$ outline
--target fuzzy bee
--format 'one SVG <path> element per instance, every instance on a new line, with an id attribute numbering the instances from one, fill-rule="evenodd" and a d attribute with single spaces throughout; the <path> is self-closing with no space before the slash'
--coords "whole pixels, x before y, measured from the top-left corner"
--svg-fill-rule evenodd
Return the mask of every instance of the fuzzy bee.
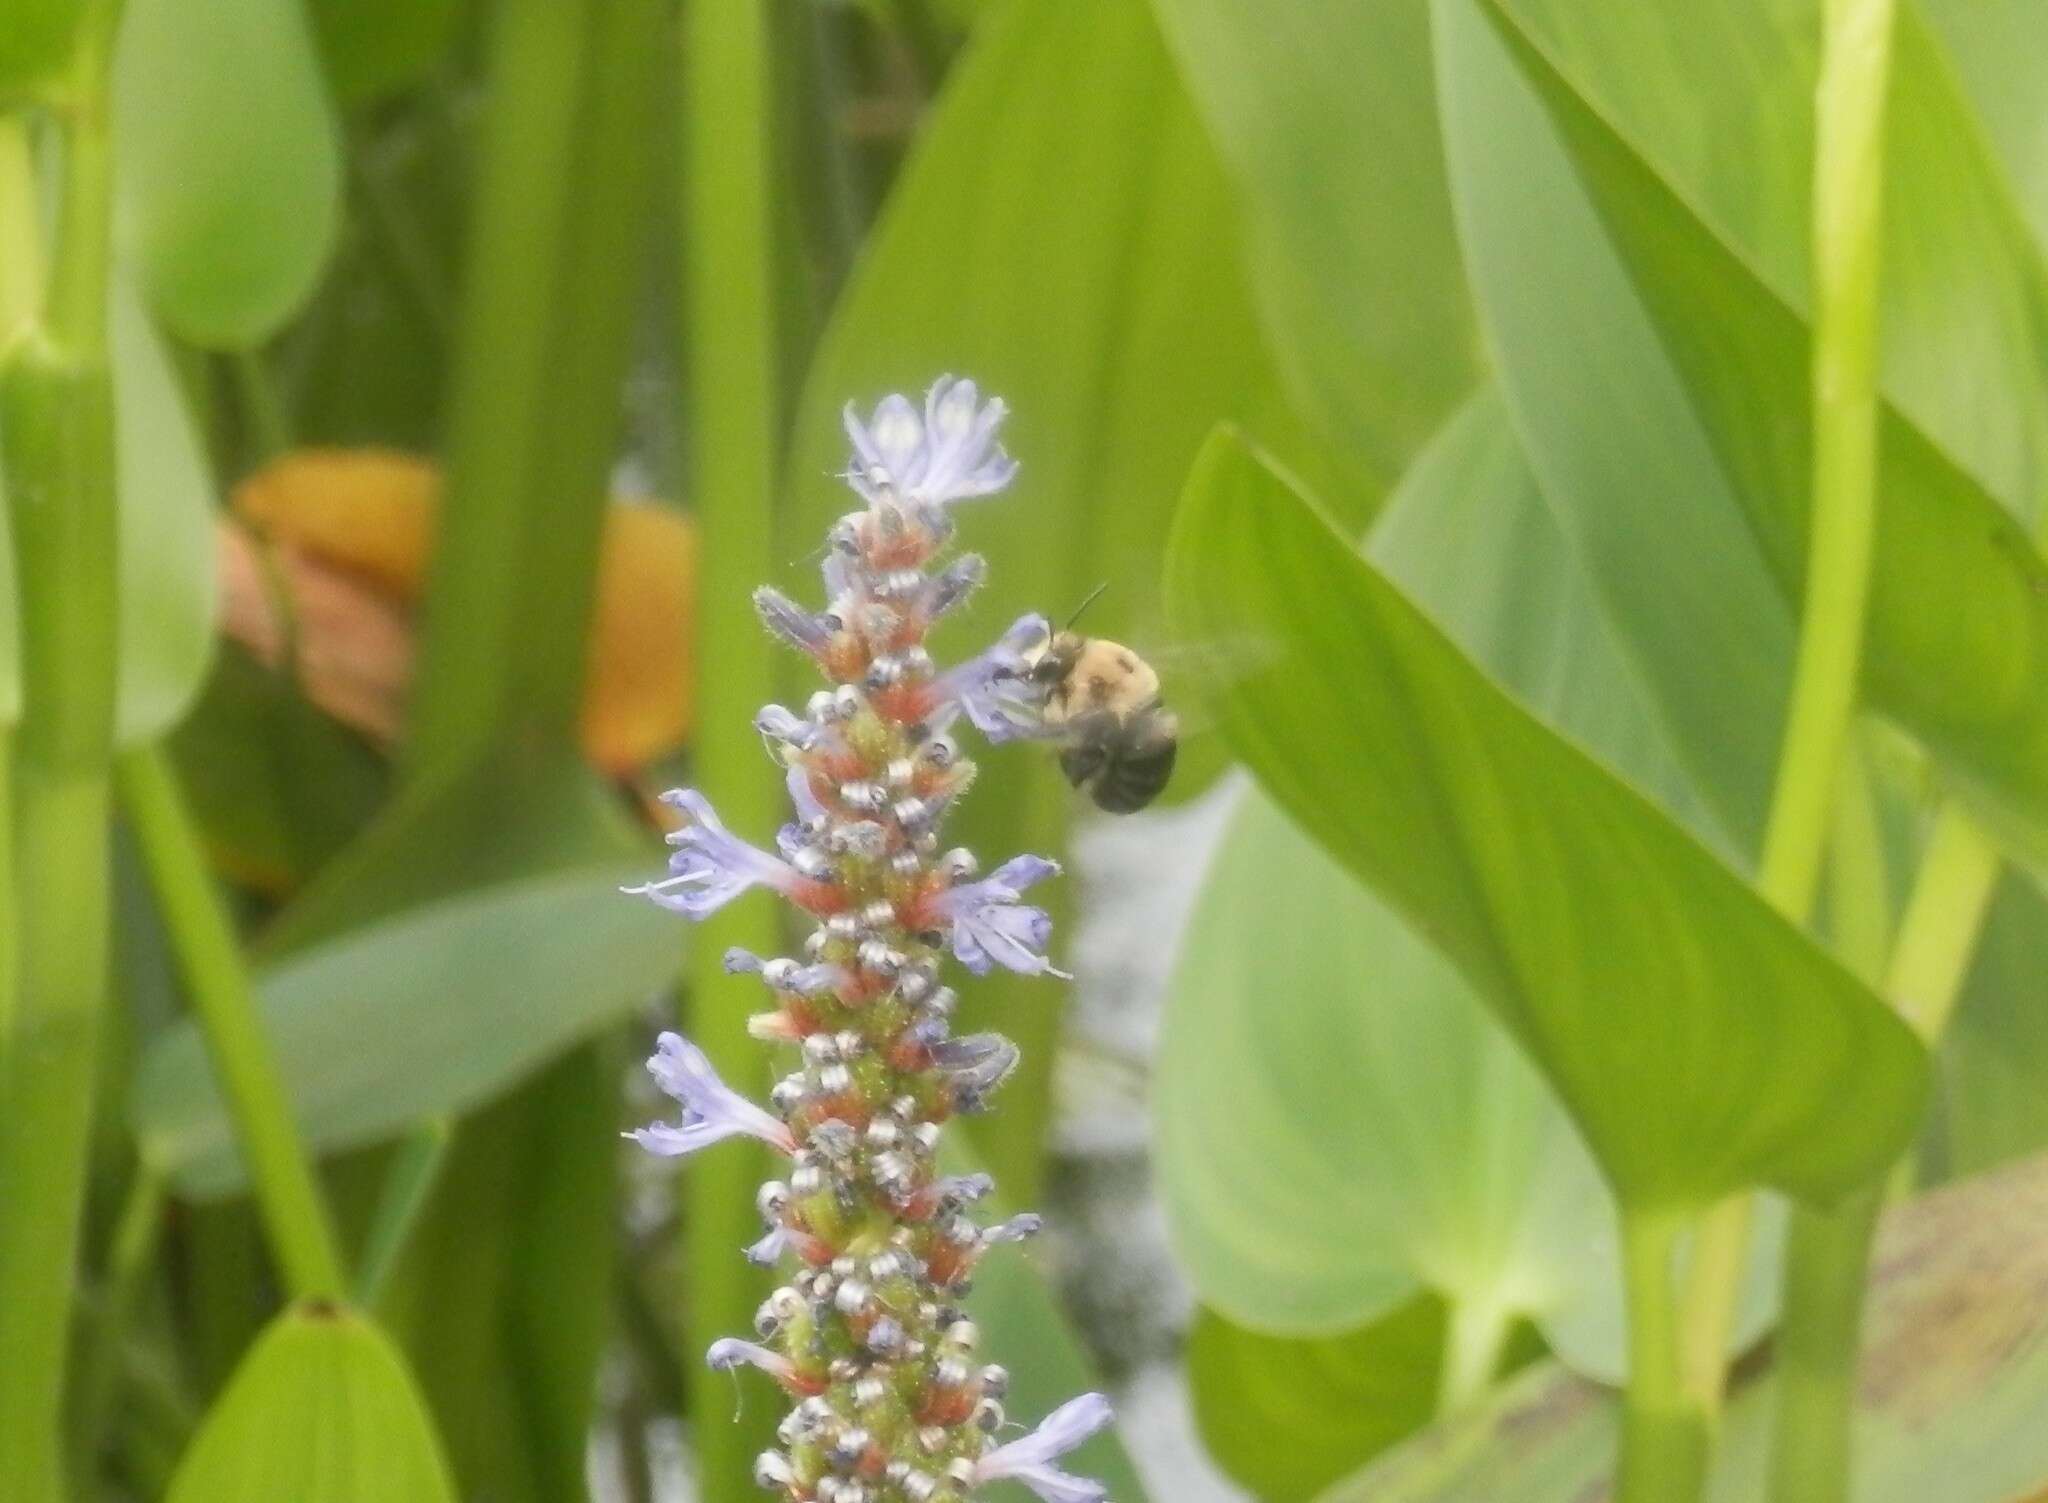
<path id="1" fill-rule="evenodd" d="M 1056 634 L 1028 670 L 1041 697 L 1041 718 L 1047 733 L 1058 740 L 1060 767 L 1071 784 L 1107 813 L 1132 813 L 1150 804 L 1167 785 L 1175 763 L 1179 733 L 1178 718 L 1161 704 L 1159 675 L 1138 653 L 1119 643 L 1063 630 Z"/>

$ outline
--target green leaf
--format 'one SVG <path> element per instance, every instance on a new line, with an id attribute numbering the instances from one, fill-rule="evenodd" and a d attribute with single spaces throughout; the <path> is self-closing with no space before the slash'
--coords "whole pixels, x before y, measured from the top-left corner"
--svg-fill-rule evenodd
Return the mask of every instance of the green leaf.
<path id="1" fill-rule="evenodd" d="M 1199 1311 L 1189 1336 L 1186 1357 L 1195 1417 L 1207 1449 L 1226 1474 L 1267 1503 L 1305 1501 L 1428 1422 L 1434 1407 L 1446 1324 L 1441 1301 L 1417 1295 L 1370 1324 L 1337 1336 L 1309 1340 L 1265 1335 L 1239 1327 L 1210 1309 Z"/>
<path id="2" fill-rule="evenodd" d="M 1439 0 L 1433 11 L 1441 108 L 1460 238 L 1507 410 L 1541 491 L 1609 618 L 1624 660 L 1655 712 L 1676 757 L 1741 854 L 1760 844 L 1777 759 L 1793 649 L 1792 619 L 1685 395 L 1540 106 L 1477 10 L 1462 0 Z M 1656 526 L 1643 526 L 1645 507 L 1654 501 Z"/>
<path id="3" fill-rule="evenodd" d="M 447 50 L 464 9 L 458 0 L 312 0 L 308 9 L 328 83 L 342 107 L 352 108 L 370 104 L 423 82 Z"/>
<path id="4" fill-rule="evenodd" d="M 1154 0 L 1154 7 L 1244 207 L 1247 267 L 1258 307 L 1294 405 L 1376 491 L 1390 488 L 1410 459 L 1478 379 L 1482 361 L 1453 231 L 1431 71 L 1427 0 Z"/>
<path id="5" fill-rule="evenodd" d="M 259 978 L 264 1020 L 302 1130 L 314 1150 L 329 1151 L 391 1137 L 420 1116 L 460 1112 L 488 1101 L 535 1067 L 640 1004 L 672 975 L 679 941 L 674 917 L 616 891 L 621 882 L 645 875 L 646 867 L 604 866 L 513 882 L 433 903 L 350 934 L 313 945 L 271 966 Z M 196 1029 L 187 1021 L 166 1032 L 148 1050 L 135 1085 L 131 1113 L 143 1153 L 190 1197 L 217 1197 L 243 1187 L 243 1168 Z"/>
<path id="6" fill-rule="evenodd" d="M 1192 473 L 1169 551 L 1167 582 L 1175 620 L 1194 639 L 1250 635 L 1266 649 L 1265 661 L 1211 700 L 1228 738 L 1279 802 L 1437 945 L 1517 1036 L 1566 1104 L 1625 1206 L 1695 1207 L 1745 1185 L 1765 1184 L 1823 1202 L 1877 1171 L 1905 1145 L 1926 1092 L 1925 1054 L 1894 1015 L 1651 805 L 1498 691 L 1292 488 L 1232 434 L 1209 442 Z"/>
<path id="7" fill-rule="evenodd" d="M 5 27 L 0 27 L 0 91 L 40 82 L 64 67 L 71 54 L 85 0 L 16 0 L 8 7 Z"/>
<path id="8" fill-rule="evenodd" d="M 813 549 L 854 500 L 837 479 L 849 454 L 839 415 L 850 399 L 866 410 L 890 390 L 920 393 L 943 371 L 970 375 L 1012 407 L 1004 440 L 1023 468 L 1009 495 L 959 508 L 961 544 L 990 557 L 990 580 L 971 611 L 939 632 L 934 651 L 967 656 L 1026 610 L 1062 617 L 1105 579 L 1113 586 L 1091 609 L 1089 629 L 1144 649 L 1162 640 L 1154 581 L 1177 482 L 1211 423 L 1229 415 L 1284 439 L 1280 394 L 1233 254 L 1235 227 L 1227 184 L 1142 0 L 1032 0 L 991 11 L 954 67 L 854 271 L 813 361 L 798 411 L 779 535 L 788 573 L 768 582 L 805 598 L 817 592 Z M 1020 1044 L 1025 1064 L 1007 1091 L 1002 1124 L 980 1140 L 998 1178 L 1025 1195 L 1038 1176 L 1060 995 L 1038 979 L 1005 976 L 980 982 L 968 995 L 968 1017 L 995 1020 Z M 1024 849 L 1057 852 L 1078 799 L 1038 747 L 1006 752 L 998 797 L 993 767 L 953 827 L 955 838 L 994 863 Z M 1175 779 L 1176 794 L 1198 789 L 1221 766 L 1216 750 L 1191 744 Z"/>
<path id="9" fill-rule="evenodd" d="M 1425 1288 L 1508 1315 L 1545 1308 L 1571 1283 L 1565 1228 L 1604 1217 L 1604 1197 L 1561 1111 L 1512 1041 L 1491 1023 L 1454 969 L 1255 789 L 1245 798 L 1218 850 L 1175 971 L 1156 1082 L 1157 1166 L 1176 1253 L 1203 1299 L 1235 1321 L 1272 1334 L 1321 1335 L 1379 1318 Z"/>
<path id="10" fill-rule="evenodd" d="M 214 489 L 207 461 L 167 355 L 135 293 L 125 279 L 116 279 L 111 295 L 109 339 L 113 372 L 120 573 L 118 661 L 117 741 L 126 746 L 150 740 L 178 722 L 197 695 L 212 662 L 216 633 L 213 512 Z"/>
<path id="11" fill-rule="evenodd" d="M 1866 662 L 1866 694 L 1920 737 L 2007 837 L 2038 858 L 2048 854 L 2048 681 L 2032 667 L 2048 650 L 2048 566 L 1997 494 L 2028 508 L 2035 435 L 2044 431 L 2037 370 L 2042 351 L 2027 336 L 2043 290 L 2030 243 L 1986 179 L 1975 136 L 1919 27 L 1902 24 L 1891 139 L 1900 191 L 1886 190 L 1891 224 L 1908 215 L 1919 236 L 1887 247 L 1887 321 L 1886 402 L 1880 427 L 1880 515 Z M 1510 50 L 1541 96 L 1690 396 L 1708 438 L 1786 598 L 1795 597 L 1803 577 L 1810 476 L 1806 326 L 1793 289 L 1766 257 L 1718 229 L 1613 122 L 1562 59 L 1571 55 L 1511 6 L 1492 6 Z M 1742 118 L 1768 117 L 1773 110 L 1745 96 Z"/>
<path id="12" fill-rule="evenodd" d="M 328 1306 L 296 1306 L 281 1313 L 251 1348 L 224 1394 L 209 1413 L 171 1483 L 167 1503 L 399 1503 L 453 1503 L 454 1494 L 439 1444 L 403 1360 L 380 1330 L 352 1312 Z"/>
<path id="13" fill-rule="evenodd" d="M 340 155 L 337 134 L 303 14 L 295 0 L 130 0 L 119 36 L 114 77 L 114 131 L 124 249 L 155 312 L 182 337 L 207 348 L 250 348 L 276 330 L 309 295 L 333 244 L 339 221 Z"/>
<path id="14" fill-rule="evenodd" d="M 1420 1287 L 1436 1291 L 1478 1324 L 1529 1315 L 1579 1372 L 1617 1377 L 1625 1355 L 1612 1205 L 1554 1097 L 1454 969 L 1256 791 L 1247 798 L 1216 855 L 1170 991 L 1156 1106 L 1158 1166 L 1176 1249 L 1205 1301 L 1264 1332 L 1329 1334 L 1384 1312 Z M 1710 838 L 1713 832 L 1635 692 L 1570 551 L 1553 526 L 1490 386 L 1467 403 L 1417 461 L 1376 524 L 1369 553 L 1456 641 L 1551 724 Z M 1768 1323 L 1774 1302 L 1770 1238 L 1757 1239 L 1765 1259 L 1748 1285 L 1735 1343 L 1745 1347 Z M 1277 952 L 1260 937 L 1283 929 L 1302 938 Z M 1263 1004 L 1276 991 L 1295 1000 L 1282 1012 Z M 1273 1224 L 1291 1229 L 1285 1240 L 1262 1235 Z"/>
<path id="15" fill-rule="evenodd" d="M 2048 1269 L 2039 1227 L 2048 1211 L 2048 1159 L 2038 1159 L 1914 1202 L 1888 1216 L 1877 1245 L 1858 1393 L 1854 1503 L 2002 1503 L 2037 1496 L 2048 1475 L 2048 1310 L 2038 1296 Z M 1545 1364 L 1522 1375 L 1480 1408 L 1423 1434 L 1324 1495 L 1325 1503 L 1563 1503 L 1605 1496 L 1618 1430 L 1618 1408 L 1612 1393 Z M 1771 1378 L 1739 1384 L 1723 1421 L 1710 1503 L 1750 1503 L 1765 1495 L 1775 1398 Z"/>

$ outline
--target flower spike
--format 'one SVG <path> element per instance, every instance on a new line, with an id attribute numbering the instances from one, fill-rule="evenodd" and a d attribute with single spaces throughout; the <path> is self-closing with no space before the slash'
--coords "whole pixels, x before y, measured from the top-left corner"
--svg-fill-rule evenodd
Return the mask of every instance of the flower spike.
<path id="1" fill-rule="evenodd" d="M 760 980 L 770 1005 L 747 1020 L 748 1035 L 777 1051 L 779 1080 L 763 1107 L 728 1089 L 695 1044 L 665 1032 L 648 1066 L 681 1115 L 628 1134 L 651 1153 L 675 1157 L 738 1135 L 769 1142 L 786 1160 L 755 1200 L 763 1232 L 742 1255 L 787 1277 L 755 1313 L 753 1339 L 724 1338 L 705 1353 L 716 1371 L 751 1365 L 774 1377 L 795 1400 L 753 1476 L 784 1503 L 969 1503 L 982 1485 L 1014 1479 L 1048 1503 L 1104 1503 L 1102 1487 L 1057 1469 L 1055 1460 L 1110 1420 L 1099 1394 L 1062 1406 L 1032 1434 L 999 1446 L 1008 1372 L 977 1360 L 978 1329 L 957 1312 L 980 1261 L 1038 1232 L 1042 1219 L 1028 1211 L 985 1225 L 976 1212 L 994 1188 L 987 1174 L 943 1175 L 942 1129 L 955 1114 L 984 1111 L 1019 1059 L 1016 1045 L 994 1033 L 951 1035 L 958 998 L 941 974 L 949 953 L 969 971 L 1064 976 L 1047 957 L 1052 920 L 1021 895 L 1059 870 L 1038 856 L 1017 856 L 978 881 L 973 854 L 944 846 L 943 824 L 975 784 L 976 768 L 952 733 L 972 726 L 990 743 L 1046 737 L 1042 688 L 1032 680 L 1053 633 L 1042 613 L 1022 616 L 984 653 L 941 671 L 925 646 L 933 622 L 968 603 L 989 569 L 978 554 L 943 557 L 954 531 L 951 504 L 1002 490 L 1018 468 L 997 442 L 1006 409 L 970 381 L 943 377 L 917 403 L 899 394 L 845 418 L 853 453 L 846 477 L 866 504 L 828 530 L 823 567 L 826 598 L 816 610 L 768 587 L 753 596 L 760 619 L 828 681 L 797 709 L 768 704 L 752 722 L 784 778 L 791 813 L 768 851 L 734 837 L 695 790 L 664 795 L 682 817 L 665 877 L 631 890 L 690 918 L 703 918 L 755 886 L 777 892 L 812 922 L 800 951 L 782 957 L 728 949 L 724 969 Z"/>

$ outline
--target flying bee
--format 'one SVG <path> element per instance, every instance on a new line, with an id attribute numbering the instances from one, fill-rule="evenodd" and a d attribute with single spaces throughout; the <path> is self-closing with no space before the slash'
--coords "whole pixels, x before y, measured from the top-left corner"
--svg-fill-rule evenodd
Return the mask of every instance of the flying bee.
<path id="1" fill-rule="evenodd" d="M 1029 668 L 1029 677 L 1042 696 L 1042 720 L 1048 734 L 1060 742 L 1059 761 L 1067 780 L 1106 813 L 1134 813 L 1151 803 L 1166 786 L 1175 764 L 1179 734 L 1178 718 L 1161 703 L 1159 673 L 1133 650 L 1110 640 L 1085 637 L 1073 631 L 1070 627 L 1057 633 Z"/>

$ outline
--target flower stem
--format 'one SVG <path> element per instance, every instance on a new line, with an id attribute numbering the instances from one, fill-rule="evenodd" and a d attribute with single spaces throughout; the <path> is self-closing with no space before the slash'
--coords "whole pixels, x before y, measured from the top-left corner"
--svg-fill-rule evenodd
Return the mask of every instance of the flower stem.
<path id="1" fill-rule="evenodd" d="M 752 606 L 753 585 L 777 577 L 776 507 L 783 406 L 776 368 L 781 322 L 774 289 L 778 249 L 772 200 L 776 166 L 770 10 L 758 0 L 689 0 L 685 7 L 681 185 L 685 239 L 680 307 L 684 325 L 687 492 L 701 530 L 696 661 L 719 666 L 699 679 L 694 756 L 697 782 L 715 788 L 734 829 L 760 834 L 782 821 L 782 791 L 750 725 L 760 705 L 776 698 L 779 662 Z M 724 1391 L 695 1378 L 711 1341 L 751 1325 L 754 1309 L 774 1281 L 734 1257 L 757 1233 L 752 1193 L 771 1167 L 766 1152 L 749 1142 L 694 1166 L 688 1179 L 684 1279 L 688 1295 L 685 1346 L 703 1496 L 739 1498 L 752 1491 L 752 1458 L 773 1441 L 774 1415 L 757 1405 L 731 1424 Z M 753 996 L 725 975 L 720 958 L 729 945 L 778 954 L 782 923 L 767 906 L 743 903 L 699 925 L 686 957 L 688 1031 L 729 1079 L 758 1079 L 762 1056 L 745 1029 Z"/>
<path id="2" fill-rule="evenodd" d="M 247 1161 L 270 1244 L 292 1296 L 299 1299 L 339 1297 L 348 1286 L 330 1218 L 282 1085 L 234 930 L 205 863 L 197 835 L 161 751 L 147 748 L 127 753 L 116 767 L 121 800 L 136 835 L 184 982 L 235 1125 L 239 1148 Z"/>
<path id="3" fill-rule="evenodd" d="M 108 771 L 114 722 L 116 601 L 112 411 L 105 334 L 111 170 L 106 84 L 120 0 L 96 0 L 82 17 L 63 117 L 65 133 L 54 269 L 40 321 L 14 333 L 0 368 L 0 432 L 17 557 L 24 716 L 16 742 L 14 773 L 15 992 L 0 1066 L 0 1353 L 0 1476 L 19 1503 L 54 1503 L 63 1493 L 60 1416 L 68 1363 L 69 1309 L 91 1125 L 108 944 Z M 34 230 L 16 225 L 6 233 L 18 239 Z"/>
<path id="4" fill-rule="evenodd" d="M 1875 529 L 1879 277 L 1884 104 L 1888 86 L 1893 0 L 1825 0 L 1821 70 L 1817 90 L 1813 225 L 1812 508 L 1801 630 L 1789 711 L 1758 878 L 1759 891 L 1789 920 L 1804 927 L 1812 907 L 1843 748 L 1857 700 Z M 1688 1385 L 1711 1409 L 1718 1409 L 1724 1378 L 1724 1357 L 1748 1240 L 1750 1205 L 1746 1196 L 1715 1209 L 1706 1220 L 1689 1284 L 1685 1314 Z"/>
<path id="5" fill-rule="evenodd" d="M 1885 1198 L 1880 1180 L 1828 1213 L 1799 1209 L 1794 1213 L 1786 1257 L 1786 1309 L 1778 1340 L 1778 1393 L 1771 1496 L 1780 1503 L 1845 1503 L 1850 1494 L 1855 1388 L 1865 1284 L 1879 1212 Z M 1884 983 L 1886 994 L 1927 1042 L 1937 1041 L 1961 991 L 2001 869 L 1998 854 L 1965 814 L 1949 803 L 1938 817 L 1900 929 Z"/>
<path id="6" fill-rule="evenodd" d="M 1622 1226 L 1625 1296 L 1629 1325 L 1629 1379 L 1624 1399 L 1623 1428 L 1616 1495 L 1617 1503 L 1695 1503 L 1704 1494 L 1710 1425 L 1707 1408 L 1683 1383 L 1673 1264 L 1680 1222 L 1668 1214 L 1625 1212 Z"/>

